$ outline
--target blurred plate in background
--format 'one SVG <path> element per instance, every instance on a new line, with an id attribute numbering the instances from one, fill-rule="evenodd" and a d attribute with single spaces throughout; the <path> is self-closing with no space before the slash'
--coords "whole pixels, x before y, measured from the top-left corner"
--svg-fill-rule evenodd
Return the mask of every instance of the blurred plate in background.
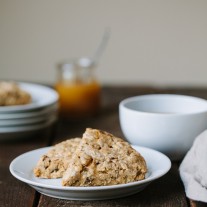
<path id="1" fill-rule="evenodd" d="M 32 97 L 32 102 L 29 104 L 22 105 L 8 106 L 0 106 L 0 114 L 3 113 L 12 113 L 25 112 L 34 110 L 38 110 L 42 108 L 45 108 L 57 102 L 58 100 L 58 95 L 56 91 L 48 87 L 42 85 L 27 83 L 18 82 L 18 86 L 22 89 L 29 93 Z"/>
<path id="2" fill-rule="evenodd" d="M 53 124 L 57 120 L 58 116 L 58 95 L 56 91 L 51 88 L 42 85 L 26 83 L 19 82 L 18 84 L 20 88 L 24 90 L 30 94 L 32 98 L 32 103 L 23 105 L 11 106 L 0 106 L 0 140 L 20 138 L 24 138 L 25 137 L 33 134 L 40 130 L 45 128 Z"/>

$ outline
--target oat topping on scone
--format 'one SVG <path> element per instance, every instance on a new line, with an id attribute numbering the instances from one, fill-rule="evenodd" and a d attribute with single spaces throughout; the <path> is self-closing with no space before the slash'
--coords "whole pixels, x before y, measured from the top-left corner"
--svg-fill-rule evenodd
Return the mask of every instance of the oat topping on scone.
<path id="1" fill-rule="evenodd" d="M 31 102 L 31 95 L 27 92 L 21 89 L 17 84 L 13 82 L 9 82 L 3 81 L 1 82 L 0 83 L 0 106 L 4 106 L 19 105 L 27 104 Z"/>
<path id="2" fill-rule="evenodd" d="M 144 179 L 147 169 L 146 163 L 143 157 L 135 150 L 131 147 L 129 143 L 120 138 L 118 138 L 109 133 L 95 129 L 88 128 L 84 134 L 79 145 L 73 155 L 63 176 L 62 183 L 63 186 L 101 186 L 121 184 L 127 183 Z"/>
<path id="3" fill-rule="evenodd" d="M 72 138 L 74 139 L 69 139 L 58 144 L 57 144 L 44 155 L 42 156 L 38 162 L 36 167 L 34 169 L 34 173 L 36 177 L 45 178 L 61 178 L 63 175 L 68 166 L 68 164 L 72 156 L 80 142 L 81 138 Z"/>

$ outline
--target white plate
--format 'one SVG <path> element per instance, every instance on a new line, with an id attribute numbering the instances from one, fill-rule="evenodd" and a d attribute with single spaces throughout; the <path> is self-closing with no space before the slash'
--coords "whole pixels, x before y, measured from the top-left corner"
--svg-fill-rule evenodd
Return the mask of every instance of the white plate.
<path id="1" fill-rule="evenodd" d="M 0 118 L 0 130 L 1 132 L 1 128 L 10 127 L 14 127 L 23 125 L 27 126 L 28 125 L 32 125 L 40 123 L 43 123 L 53 117 L 53 116 L 57 116 L 57 112 L 53 111 L 55 112 L 50 112 L 50 113 L 44 116 L 31 117 L 27 118 L 19 119 L 11 119 L 1 120 Z"/>
<path id="2" fill-rule="evenodd" d="M 39 131 L 44 129 L 52 125 L 57 119 L 58 118 L 54 117 L 42 123 L 35 124 L 26 126 L 12 127 L 6 127 L 0 130 L 0 141 L 7 141 L 12 140 L 30 138 L 32 134 L 33 135 L 39 132 Z"/>
<path id="3" fill-rule="evenodd" d="M 28 125 L 40 123 L 44 122 L 48 120 L 52 117 L 54 116 L 58 116 L 58 109 L 52 108 L 49 110 L 48 110 L 41 114 L 39 113 L 38 117 L 37 115 L 36 117 L 34 113 L 34 116 L 19 118 L 13 118 L 12 120 L 10 116 L 9 120 L 7 116 L 7 119 L 1 119 L 0 117 L 0 131 L 1 133 L 1 128 L 11 127 Z M 25 114 L 27 114 L 26 112 Z M 1 118 L 1 114 L 0 116 Z"/>
<path id="4" fill-rule="evenodd" d="M 52 122 L 54 122 L 57 118 L 57 116 L 55 115 L 50 116 L 52 117 L 48 117 L 48 119 L 41 123 L 38 123 L 29 125 L 25 125 L 13 126 L 9 127 L 5 126 L 6 127 L 0 127 L 0 139 L 1 137 L 1 133 L 19 132 L 28 131 L 34 130 L 42 128 L 46 126 Z"/>
<path id="5" fill-rule="evenodd" d="M 32 97 L 32 103 L 23 105 L 13 106 L 0 106 L 0 113 L 3 113 L 25 111 L 40 109 L 55 103 L 58 101 L 58 95 L 56 91 L 48 87 L 41 85 L 37 84 L 25 83 L 19 82 L 19 87 L 28 92 Z"/>
<path id="6" fill-rule="evenodd" d="M 58 103 L 56 103 L 54 104 L 49 106 L 42 109 L 37 110 L 33 111 L 21 111 L 17 113 L 5 113 L 1 114 L 0 112 L 0 121 L 3 120 L 17 119 L 32 118 L 43 116 L 47 116 L 49 114 L 54 112 L 58 110 L 59 106 L 58 107 Z"/>
<path id="7" fill-rule="evenodd" d="M 38 124 L 31 126 L 26 126 L 28 127 L 22 126 L 17 128 L 13 128 L 12 126 L 12 130 L 8 130 L 0 131 L 0 141 L 6 141 L 20 139 L 26 138 L 30 138 L 30 136 L 35 134 L 39 132 L 39 131 L 44 129 L 52 125 L 56 120 L 56 118 L 48 120 L 46 122 L 39 124 Z"/>
<path id="8" fill-rule="evenodd" d="M 122 197 L 134 194 L 142 190 L 151 182 L 167 173 L 171 167 L 171 163 L 168 157 L 161 153 L 157 151 L 143 147 L 133 146 L 135 149 L 141 153 L 147 162 L 148 170 L 147 178 L 141 181 L 134 182 L 126 184 L 107 186 L 85 187 L 65 187 L 61 186 L 61 179 L 44 179 L 36 178 L 33 174 L 33 169 L 37 163 L 41 155 L 47 152 L 50 147 L 34 150 L 23 154 L 19 156 L 12 161 L 10 165 L 10 171 L 14 177 L 28 184 L 35 189 L 41 193 L 49 196 L 62 199 L 75 200 L 102 200 Z"/>

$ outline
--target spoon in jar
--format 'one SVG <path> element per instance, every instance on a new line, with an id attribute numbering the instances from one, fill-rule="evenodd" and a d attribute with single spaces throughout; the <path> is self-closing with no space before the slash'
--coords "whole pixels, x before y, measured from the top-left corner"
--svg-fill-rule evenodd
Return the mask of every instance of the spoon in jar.
<path id="1" fill-rule="evenodd" d="M 92 65 L 96 65 L 98 62 L 100 58 L 103 53 L 104 49 L 105 49 L 111 34 L 110 28 L 106 28 L 101 41 L 96 50 L 94 54 L 91 58 L 84 57 L 79 59 L 78 61 L 79 65 L 81 65 L 83 67 L 88 67 Z"/>
<path id="2" fill-rule="evenodd" d="M 100 58 L 103 53 L 104 49 L 105 49 L 107 44 L 110 37 L 111 32 L 110 28 L 106 28 L 101 41 L 94 54 L 92 58 L 91 57 L 92 63 L 96 64 Z"/>

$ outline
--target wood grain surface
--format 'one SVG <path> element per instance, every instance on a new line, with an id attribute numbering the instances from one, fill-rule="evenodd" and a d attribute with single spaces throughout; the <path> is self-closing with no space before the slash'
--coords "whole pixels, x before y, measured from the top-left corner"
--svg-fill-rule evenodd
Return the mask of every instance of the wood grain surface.
<path id="1" fill-rule="evenodd" d="M 118 199 L 99 201 L 73 201 L 57 199 L 42 195 L 29 186 L 19 181 L 12 176 L 9 171 L 9 164 L 15 157 L 25 152 L 42 147 L 52 145 L 68 138 L 77 137 L 81 136 L 87 127 L 96 128 L 108 131 L 117 136 L 124 138 L 119 125 L 118 106 L 119 102 L 123 99 L 132 96 L 146 94 L 164 93 L 177 94 L 182 94 L 195 96 L 207 99 L 207 88 L 159 88 L 135 86 L 104 86 L 102 92 L 102 107 L 99 115 L 87 119 L 77 120 L 65 120 L 59 119 L 56 126 L 54 125 L 25 140 L 20 140 L 0 141 L 0 207 L 64 207 L 68 206 L 79 207 L 83 206 L 92 207 L 98 206 L 101 207 L 119 207 L 146 206 L 159 207 L 163 206 L 168 207 L 202 207 L 207 206 L 207 204 L 190 200 L 186 198 L 183 185 L 180 179 L 178 170 L 180 162 L 174 162 L 170 171 L 166 175 L 150 184 L 146 189 L 134 195 Z"/>

